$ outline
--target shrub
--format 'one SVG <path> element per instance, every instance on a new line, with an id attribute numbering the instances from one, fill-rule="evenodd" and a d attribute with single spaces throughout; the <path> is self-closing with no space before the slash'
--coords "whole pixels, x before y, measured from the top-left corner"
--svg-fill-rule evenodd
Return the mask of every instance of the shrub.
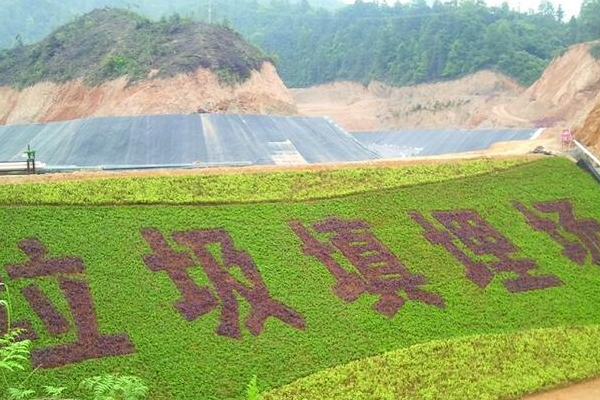
<path id="1" fill-rule="evenodd" d="M 592 46 L 589 51 L 592 56 L 593 57 L 598 60 L 599 58 L 600 60 L 600 43 L 597 43 Z"/>

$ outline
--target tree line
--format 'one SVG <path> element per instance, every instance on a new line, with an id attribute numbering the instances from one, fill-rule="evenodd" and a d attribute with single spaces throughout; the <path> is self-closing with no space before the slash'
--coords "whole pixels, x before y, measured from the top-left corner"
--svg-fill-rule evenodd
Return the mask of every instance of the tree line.
<path id="1" fill-rule="evenodd" d="M 487 6 L 483 0 L 465 0 L 437 1 L 430 5 L 423 0 L 391 4 L 384 1 L 367 2 L 358 0 L 352 5 L 340 7 L 336 0 L 330 0 L 328 8 L 317 7 L 307 0 L 153 0 L 0 0 L 0 8 L 6 11 L 0 15 L 0 47 L 18 46 L 25 42 L 36 40 L 53 29 L 52 21 L 59 21 L 96 7 L 109 6 L 128 8 L 154 18 L 173 13 L 200 20 L 224 24 L 238 30 L 249 40 L 267 52 L 276 60 L 280 74 L 288 86 L 300 87 L 338 80 L 352 80 L 365 83 L 376 80 L 395 85 L 407 85 L 458 78 L 483 69 L 493 69 L 505 73 L 522 84 L 529 85 L 539 77 L 550 61 L 572 44 L 600 38 L 600 0 L 585 0 L 579 16 L 567 20 L 561 6 L 555 8 L 550 1 L 541 1 L 538 10 L 523 12 L 511 10 L 507 3 L 497 7 Z M 49 20 L 49 9 L 56 18 Z"/>

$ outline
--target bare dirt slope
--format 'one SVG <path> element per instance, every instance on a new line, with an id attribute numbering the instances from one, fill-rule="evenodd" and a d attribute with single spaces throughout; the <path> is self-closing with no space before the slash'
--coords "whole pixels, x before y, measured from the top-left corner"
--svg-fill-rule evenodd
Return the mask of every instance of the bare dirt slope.
<path id="1" fill-rule="evenodd" d="M 598 154 L 600 153 L 600 102 L 598 102 L 595 107 L 592 111 L 588 116 L 585 122 L 581 128 L 577 130 L 575 136 L 586 145 Z"/>
<path id="2" fill-rule="evenodd" d="M 600 379 L 593 380 L 581 383 L 568 387 L 529 396 L 523 399 L 526 400 L 596 400 L 600 399 Z"/>
<path id="3" fill-rule="evenodd" d="M 581 125 L 600 97 L 600 62 L 591 56 L 589 51 L 591 44 L 586 43 L 573 46 L 563 55 L 552 62 L 540 79 L 536 82 L 514 101 L 494 108 L 487 119 L 495 126 L 522 126 L 526 124 L 540 126 L 563 126 L 567 128 L 574 128 Z"/>
<path id="4" fill-rule="evenodd" d="M 541 127 L 574 128 L 582 124 L 588 114 L 600 98 L 600 62 L 589 54 L 591 43 L 574 45 L 564 54 L 553 61 L 540 79 L 527 89 L 521 87 L 503 75 L 488 71 L 484 71 L 456 81 L 399 88 L 392 88 L 379 83 L 373 83 L 367 87 L 354 83 L 344 82 L 324 85 L 306 89 L 293 89 L 292 94 L 301 113 L 309 115 L 328 115 L 348 130 L 400 129 L 405 128 L 454 128 Z"/>
<path id="5" fill-rule="evenodd" d="M 472 127 L 477 125 L 482 121 L 473 121 L 474 110 L 489 109 L 517 98 L 524 89 L 508 78 L 500 74 L 488 71 L 484 71 L 456 81 L 396 88 L 375 81 L 367 87 L 360 84 L 351 82 L 341 82 L 323 85 L 305 89 L 292 89 L 291 92 L 301 114 L 310 115 L 327 115 L 346 129 L 352 131 L 403 128 L 449 128 Z"/>
<path id="6" fill-rule="evenodd" d="M 182 74 L 169 78 L 158 78 L 145 80 L 129 85 L 126 77 L 103 83 L 95 87 L 88 86 L 80 79 L 61 84 L 57 83 L 43 82 L 19 91 L 9 87 L 0 87 L 0 124 L 8 124 L 55 121 L 87 117 L 130 115 L 208 112 L 294 114 L 296 110 L 293 100 L 272 64 L 264 63 L 261 71 L 253 71 L 249 79 L 244 83 L 231 86 L 219 83 L 217 76 L 208 69 L 198 69 L 194 74 Z"/>

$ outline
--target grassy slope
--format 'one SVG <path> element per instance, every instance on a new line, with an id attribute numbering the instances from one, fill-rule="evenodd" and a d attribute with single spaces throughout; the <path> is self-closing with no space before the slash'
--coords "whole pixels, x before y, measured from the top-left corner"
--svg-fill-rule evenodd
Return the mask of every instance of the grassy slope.
<path id="1" fill-rule="evenodd" d="M 21 184 L 8 184 L 0 187 L 0 204 L 30 205 L 101 205 L 164 204 L 228 204 L 235 203 L 319 199 L 427 183 L 431 183 L 483 174 L 493 174 L 524 163 L 531 162 L 531 159 L 515 158 L 495 161 L 482 160 L 468 161 L 459 163 L 382 167 L 357 167 L 341 169 L 313 171 L 292 171 L 244 174 L 166 176 L 150 178 L 111 178 L 53 183 Z"/>
<path id="2" fill-rule="evenodd" d="M 315 372 L 361 358 L 432 340 L 567 325 L 600 324 L 597 305 L 600 300 L 600 268 L 589 264 L 581 268 L 562 256 L 560 247 L 545 235 L 533 232 L 510 203 L 515 199 L 525 202 L 571 198 L 579 216 L 600 219 L 600 192 L 594 180 L 564 159 L 547 159 L 502 172 L 437 183 L 362 194 L 337 199 L 214 206 L 92 206 L 0 206 L 0 265 L 25 260 L 15 243 L 33 235 L 47 244 L 53 256 L 76 255 L 85 259 L 103 333 L 127 331 L 138 348 L 135 355 L 85 363 L 60 370 L 40 372 L 35 384 L 70 380 L 71 384 L 86 376 L 109 371 L 137 373 L 153 384 L 153 400 L 174 399 L 183 400 L 241 398 L 244 384 L 256 373 L 264 390 L 274 388 Z M 267 323 L 265 332 L 255 339 L 245 330 L 243 342 L 215 336 L 218 315 L 216 311 L 190 324 L 181 318 L 171 306 L 179 294 L 165 274 L 149 272 L 141 261 L 148 248 L 138 231 L 147 225 L 166 231 L 221 227 L 228 229 L 239 249 L 245 249 L 253 256 L 272 295 L 302 313 L 307 319 L 308 329 L 302 333 L 272 319 Z M 296 218 L 308 223 L 330 215 L 368 220 L 376 233 L 412 271 L 424 274 L 429 280 L 428 289 L 444 296 L 447 306 L 444 310 L 410 301 L 394 318 L 388 319 L 372 311 L 373 296 L 364 296 L 352 304 L 345 304 L 332 293 L 333 278 L 315 259 L 305 256 L 286 222 Z M 465 209 L 476 209 L 523 250 L 519 255 L 534 258 L 540 266 L 540 273 L 556 273 L 566 284 L 562 287 L 516 295 L 508 293 L 498 277 L 487 290 L 480 290 L 464 278 L 464 269 L 442 248 L 432 246 L 421 236 L 421 229 L 406 215 L 407 210 Z M 22 194 L 25 187 L 0 186 L 2 199 L 25 200 L 34 205 L 39 198 L 12 196 L 13 190 Z M 113 190 L 118 180 L 95 192 L 104 201 L 120 191 Z M 17 315 L 31 314 L 21 298 L 17 298 Z M 55 283 L 41 281 L 43 287 L 59 299 Z M 199 268 L 194 275 L 198 282 L 208 281 Z M 57 343 L 46 336 L 37 346 Z M 26 282 L 8 282 L 17 290 Z M 258 178 L 253 185 L 268 190 Z M 157 187 L 149 185 L 149 194 Z M 249 193 L 243 187 L 238 194 Z"/>
<path id="3" fill-rule="evenodd" d="M 370 400 L 374 398 L 395 400 L 424 399 L 462 400 L 467 399 L 489 400 L 517 398 L 532 392 L 595 376 L 600 374 L 600 349 L 598 342 L 600 335 L 600 326 L 567 328 L 552 328 L 496 335 L 485 335 L 425 343 L 356 361 L 318 373 L 266 394 L 263 400 L 287 400 L 300 399 L 323 400 Z"/>

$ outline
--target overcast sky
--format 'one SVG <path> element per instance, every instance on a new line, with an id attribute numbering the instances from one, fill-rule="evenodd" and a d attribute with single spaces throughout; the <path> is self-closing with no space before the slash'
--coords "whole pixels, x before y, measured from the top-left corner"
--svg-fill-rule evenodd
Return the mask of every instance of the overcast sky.
<path id="1" fill-rule="evenodd" d="M 506 1 L 515 9 L 521 8 L 521 11 L 526 11 L 534 8 L 536 11 L 541 0 L 485 0 L 486 4 L 491 5 L 501 5 L 505 1 Z M 557 6 L 561 4 L 568 18 L 574 15 L 578 15 L 583 0 L 553 0 L 552 2 Z M 347 3 L 354 3 L 354 0 L 341 0 Z M 393 4 L 396 0 L 388 0 L 388 4 Z M 431 4 L 434 0 L 426 0 Z M 403 2 L 407 2 L 411 0 L 400 0 Z"/>

